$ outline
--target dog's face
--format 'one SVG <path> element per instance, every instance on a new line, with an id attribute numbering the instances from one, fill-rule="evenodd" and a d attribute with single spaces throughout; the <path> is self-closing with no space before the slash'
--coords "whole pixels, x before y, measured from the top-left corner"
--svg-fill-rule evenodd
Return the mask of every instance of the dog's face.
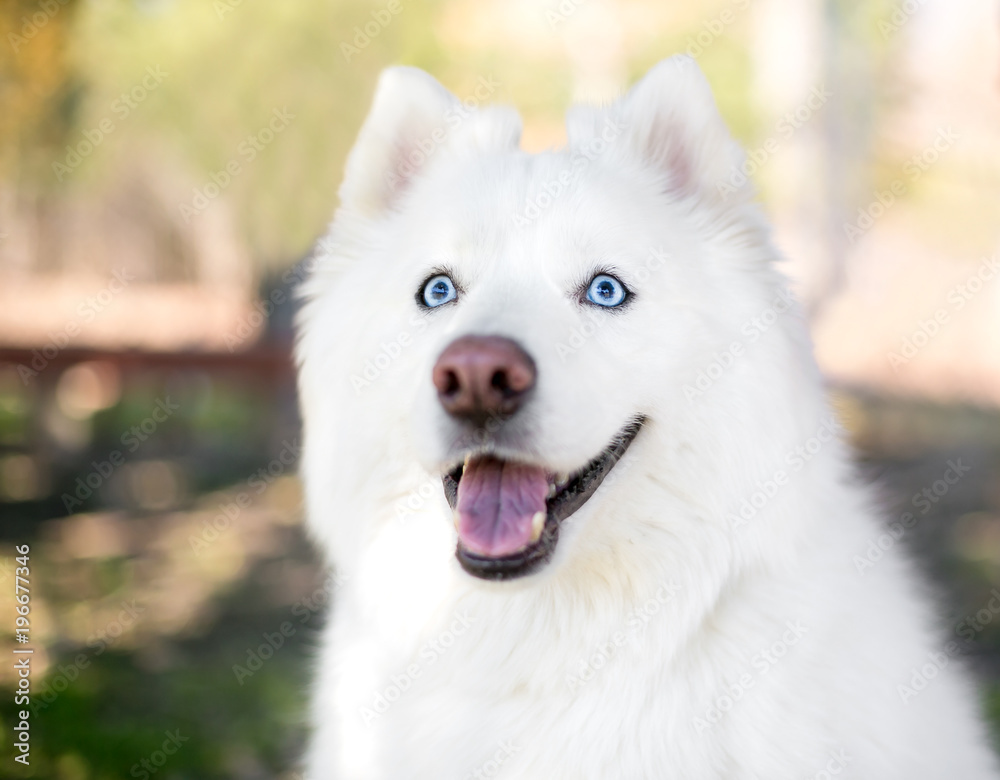
<path id="1" fill-rule="evenodd" d="M 356 511 L 399 517 L 392 503 L 431 510 L 454 524 L 456 555 L 466 573 L 486 579 L 509 579 L 557 565 L 580 526 L 625 497 L 599 488 L 630 448 L 639 453 L 651 428 L 669 426 L 687 413 L 685 389 L 712 350 L 723 349 L 760 296 L 748 247 L 759 245 L 758 226 L 745 207 L 747 192 L 732 183 L 742 157 L 719 119 L 706 83 L 691 60 L 679 57 L 661 64 L 619 102 L 605 110 L 579 109 L 570 117 L 568 150 L 532 156 L 518 150 L 519 120 L 509 109 L 468 110 L 422 71 L 387 70 L 348 167 L 330 246 L 311 283 L 299 352 L 306 427 L 306 475 L 314 524 L 338 522 L 317 516 L 316 503 L 345 505 L 327 491 L 374 493 L 378 498 Z M 364 537 L 365 531 L 353 527 L 319 532 Z M 370 483 L 373 475 L 408 490 Z M 426 479 L 435 481 L 435 497 L 427 496 Z"/>

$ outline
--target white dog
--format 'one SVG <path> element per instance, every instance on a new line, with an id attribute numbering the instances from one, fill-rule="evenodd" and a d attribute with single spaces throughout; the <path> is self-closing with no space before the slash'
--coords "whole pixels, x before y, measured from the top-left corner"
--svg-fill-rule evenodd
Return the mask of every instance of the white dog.
<path id="1" fill-rule="evenodd" d="M 347 163 L 339 210 L 306 290 L 298 348 L 305 441 L 303 468 L 310 528 L 341 578 L 319 659 L 308 775 L 312 780 L 382 778 L 685 778 L 1000 778 L 955 641 L 939 628 L 909 564 L 891 550 L 878 560 L 866 552 L 882 531 L 869 491 L 855 481 L 821 386 L 805 325 L 786 292 L 765 222 L 738 170 L 744 158 L 719 117 L 708 86 L 692 59 L 677 57 L 661 63 L 620 100 L 605 108 L 575 108 L 568 117 L 568 149 L 535 155 L 519 151 L 520 119 L 508 107 L 469 108 L 420 70 L 394 67 L 383 74 L 368 118 Z M 967 467 L 950 463 L 954 480 Z"/>

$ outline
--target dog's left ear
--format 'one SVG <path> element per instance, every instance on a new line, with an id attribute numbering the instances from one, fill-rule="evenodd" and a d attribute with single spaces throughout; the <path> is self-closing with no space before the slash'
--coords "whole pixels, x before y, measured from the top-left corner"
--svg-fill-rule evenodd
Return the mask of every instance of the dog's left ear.
<path id="1" fill-rule="evenodd" d="M 745 158 L 740 146 L 732 139 L 715 103 L 709 84 L 694 59 L 686 55 L 676 55 L 657 64 L 624 96 L 607 108 L 574 107 L 568 116 L 567 129 L 571 147 L 583 148 L 601 138 L 616 150 L 620 150 L 657 171 L 663 178 L 664 190 L 680 196 L 697 196 L 707 200 L 724 200 L 738 192 L 748 193 L 744 176 L 738 175 Z"/>

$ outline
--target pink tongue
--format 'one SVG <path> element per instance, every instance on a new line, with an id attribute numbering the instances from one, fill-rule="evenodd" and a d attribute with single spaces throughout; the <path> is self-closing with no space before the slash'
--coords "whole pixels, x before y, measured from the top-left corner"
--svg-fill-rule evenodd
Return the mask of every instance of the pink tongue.
<path id="1" fill-rule="evenodd" d="M 523 549 L 531 543 L 532 519 L 537 512 L 545 513 L 548 482 L 546 472 L 541 468 L 522 464 L 500 461 L 490 457 L 474 458 L 466 465 L 458 486 L 457 499 L 457 510 L 459 514 L 458 534 L 461 543 L 466 550 L 483 556 L 498 557 L 508 555 Z"/>

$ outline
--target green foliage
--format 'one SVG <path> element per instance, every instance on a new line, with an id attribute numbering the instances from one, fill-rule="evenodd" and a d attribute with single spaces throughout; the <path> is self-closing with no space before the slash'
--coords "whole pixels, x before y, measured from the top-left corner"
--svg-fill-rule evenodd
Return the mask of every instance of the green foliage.
<path id="1" fill-rule="evenodd" d="M 179 744 L 162 767 L 163 777 L 211 780 L 234 777 L 236 766 L 256 766 L 267 776 L 276 777 L 295 761 L 304 737 L 300 714 L 304 708 L 302 670 L 307 667 L 301 646 L 282 647 L 261 671 L 240 685 L 227 669 L 257 637 L 244 631 L 221 646 L 196 645 L 174 650 L 184 655 L 183 663 L 161 673 L 142 668 L 140 656 L 118 652 L 88 653 L 87 667 L 77 671 L 72 683 L 65 680 L 78 652 L 71 653 L 54 664 L 47 679 L 36 683 L 38 694 L 33 701 L 31 771 L 18 773 L 19 765 L 13 764 L 13 777 L 44 777 L 89 780 L 114 780 L 141 776 L 141 762 L 160 750 L 168 734 L 179 735 Z M 7 740 L 18 714 L 11 695 L 4 695 L 0 707 L 0 729 Z"/>

